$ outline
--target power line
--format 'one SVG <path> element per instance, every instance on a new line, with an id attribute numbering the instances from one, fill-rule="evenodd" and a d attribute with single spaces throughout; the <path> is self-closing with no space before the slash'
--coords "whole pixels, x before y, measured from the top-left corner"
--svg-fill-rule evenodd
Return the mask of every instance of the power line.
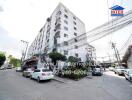
<path id="1" fill-rule="evenodd" d="M 111 22 L 108 22 L 90 31 L 81 35 L 76 37 L 77 38 L 73 38 L 67 41 L 68 42 L 70 42 L 70 44 L 76 43 L 74 41 L 74 39 L 84 38 L 82 39 L 87 39 L 88 40 L 87 44 L 93 42 L 106 36 L 113 32 L 118 30 L 132 23 L 132 11 L 131 10 L 125 14 L 124 15 L 123 17 L 113 19 Z M 60 42 L 60 47 L 64 47 L 66 45 L 63 45 L 63 41 L 61 44 Z M 106 26 L 111 24 L 112 22 L 113 24 L 114 25 L 110 27 L 106 27 Z M 98 32 L 98 30 L 99 30 L 102 29 L 104 30 Z M 88 34 L 87 36 L 85 35 Z"/>

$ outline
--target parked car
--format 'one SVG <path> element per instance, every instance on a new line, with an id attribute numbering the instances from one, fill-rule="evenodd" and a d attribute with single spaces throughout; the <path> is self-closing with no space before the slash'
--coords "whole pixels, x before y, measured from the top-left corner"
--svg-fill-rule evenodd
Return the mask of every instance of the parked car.
<path id="1" fill-rule="evenodd" d="M 109 67 L 110 72 L 111 71 L 114 71 L 114 67 Z"/>
<path id="2" fill-rule="evenodd" d="M 39 83 L 41 80 L 48 80 L 53 79 L 54 76 L 52 71 L 48 69 L 42 68 L 37 68 L 39 69 L 35 69 L 33 73 L 32 71 L 30 78 L 36 79 Z"/>
<path id="3" fill-rule="evenodd" d="M 22 72 L 21 67 L 16 67 L 16 72 L 21 72 L 21 70 Z"/>
<path id="4" fill-rule="evenodd" d="M 122 66 L 115 67 L 115 71 L 114 69 L 115 74 L 122 75 L 124 75 L 124 70 L 125 72 L 126 68 Z"/>
<path id="5" fill-rule="evenodd" d="M 92 66 L 92 75 L 101 75 L 99 76 L 103 75 L 103 71 L 101 66 L 95 65 L 97 66 Z"/>
<path id="6" fill-rule="evenodd" d="M 6 67 L 0 67 L 0 70 L 6 70 Z"/>
<path id="7" fill-rule="evenodd" d="M 23 71 L 22 75 L 25 77 L 30 77 L 32 72 L 35 71 L 33 69 L 29 68 L 27 68 L 27 69 Z"/>
<path id="8" fill-rule="evenodd" d="M 124 73 L 126 80 L 130 80 L 132 83 L 132 69 L 128 69 L 124 71 Z"/>
<path id="9" fill-rule="evenodd" d="M 10 64 L 5 68 L 8 69 L 12 69 L 12 65 Z"/>

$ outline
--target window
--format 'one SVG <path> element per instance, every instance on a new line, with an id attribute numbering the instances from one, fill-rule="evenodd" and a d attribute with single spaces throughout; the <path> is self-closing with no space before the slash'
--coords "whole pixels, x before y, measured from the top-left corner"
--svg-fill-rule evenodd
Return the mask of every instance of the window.
<path id="1" fill-rule="evenodd" d="M 76 17 L 73 17 L 74 20 L 76 20 Z"/>
<path id="2" fill-rule="evenodd" d="M 66 50 L 64 50 L 64 55 L 68 55 L 68 51 Z"/>
<path id="3" fill-rule="evenodd" d="M 46 41 L 49 42 L 49 39 Z"/>
<path id="4" fill-rule="evenodd" d="M 76 23 L 77 22 L 73 21 L 74 25 L 76 25 Z"/>
<path id="5" fill-rule="evenodd" d="M 69 17 L 65 14 L 64 17 L 67 18 Z"/>
<path id="6" fill-rule="evenodd" d="M 40 48 L 42 49 L 42 44 Z"/>
<path id="7" fill-rule="evenodd" d="M 74 32 L 74 35 L 77 36 L 77 33 Z"/>
<path id="8" fill-rule="evenodd" d="M 78 53 L 75 53 L 75 56 L 78 57 Z"/>
<path id="9" fill-rule="evenodd" d="M 68 31 L 68 27 L 64 26 L 64 28 L 67 32 Z"/>
<path id="10" fill-rule="evenodd" d="M 78 47 L 77 45 L 74 46 L 76 50 Z"/>
<path id="11" fill-rule="evenodd" d="M 81 62 L 81 58 L 77 58 L 79 59 L 77 60 Z"/>
<path id="12" fill-rule="evenodd" d="M 59 31 L 55 33 L 55 38 L 60 38 L 60 31 Z"/>
<path id="13" fill-rule="evenodd" d="M 52 71 L 49 69 L 42 69 L 43 72 Z"/>
<path id="14" fill-rule="evenodd" d="M 55 30 L 61 29 L 61 24 L 59 23 L 55 26 Z"/>
<path id="15" fill-rule="evenodd" d="M 64 23 L 67 24 L 68 24 L 68 21 L 64 20 Z"/>
<path id="16" fill-rule="evenodd" d="M 61 11 L 58 11 L 56 15 L 61 15 Z"/>
<path id="17" fill-rule="evenodd" d="M 77 39 L 74 39 L 75 42 L 77 42 Z"/>
<path id="18" fill-rule="evenodd" d="M 64 34 L 64 37 L 68 37 L 68 34 Z"/>
<path id="19" fill-rule="evenodd" d="M 64 45 L 68 45 L 68 42 L 66 41 L 64 41 Z"/>
<path id="20" fill-rule="evenodd" d="M 74 30 L 77 30 L 76 26 L 75 28 L 74 26 Z"/>
<path id="21" fill-rule="evenodd" d="M 39 72 L 41 71 L 37 69 L 33 72 Z"/>

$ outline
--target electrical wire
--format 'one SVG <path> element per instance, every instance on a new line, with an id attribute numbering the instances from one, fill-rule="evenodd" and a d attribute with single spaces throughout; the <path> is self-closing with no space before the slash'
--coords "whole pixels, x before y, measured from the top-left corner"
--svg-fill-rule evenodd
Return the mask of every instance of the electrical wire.
<path id="1" fill-rule="evenodd" d="M 124 15 L 124 17 L 118 18 L 118 19 L 116 18 L 116 20 L 115 19 L 111 21 L 114 21 L 114 22 L 118 20 L 121 20 L 122 18 L 124 18 L 121 22 L 119 21 L 113 24 L 113 27 L 109 28 L 109 29 L 106 29 L 102 31 L 101 32 L 95 33 L 94 35 L 92 34 L 92 36 L 91 37 L 88 36 L 84 38 L 90 39 L 90 38 L 94 40 L 89 41 L 87 44 L 91 43 L 90 43 L 95 41 L 99 39 L 100 39 L 110 34 L 110 32 L 114 32 L 114 31 L 118 30 L 126 26 L 126 25 L 128 25 L 132 23 L 132 19 L 129 19 L 132 18 L 131 15 L 132 15 L 132 11 L 127 12 L 126 14 Z M 124 18 L 124 17 L 129 17 L 130 16 L 130 18 Z M 115 28 L 114 25 L 117 25 Z M 103 25 L 106 25 L 106 24 L 103 24 Z M 82 36 L 86 34 L 81 35 Z M 72 38 L 71 40 L 73 40 Z M 98 27 L 99 28 L 100 26 Z M 94 28 L 97 29 L 97 28 Z M 70 45 L 73 43 L 70 44 Z M 95 31 L 93 30 L 93 31 Z M 110 31 L 108 32 L 108 31 Z M 95 36 L 97 36 L 95 37 Z M 63 45 L 63 46 L 65 46 Z M 108 23 L 107 24 L 108 24 Z M 118 25 L 117 25 L 118 24 Z M 102 25 L 101 25 L 102 26 Z M 91 31 L 90 31 L 91 32 Z M 79 37 L 79 36 L 78 36 Z M 93 38 L 94 38 L 94 39 Z M 61 46 L 62 47 L 62 46 Z"/>

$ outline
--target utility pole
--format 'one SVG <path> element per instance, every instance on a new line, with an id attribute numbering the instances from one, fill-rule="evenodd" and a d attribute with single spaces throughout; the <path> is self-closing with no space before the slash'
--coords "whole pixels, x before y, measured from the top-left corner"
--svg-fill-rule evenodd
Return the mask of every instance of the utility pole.
<path id="1" fill-rule="evenodd" d="M 28 47 L 29 42 L 22 40 L 20 41 L 25 45 L 22 51 L 22 54 L 21 61 L 25 60 L 26 55 Z"/>
<path id="2" fill-rule="evenodd" d="M 117 58 L 118 65 L 120 65 L 121 59 L 120 61 L 120 56 L 117 48 L 116 47 L 115 43 L 112 42 L 112 48 L 114 49 L 116 60 Z"/>

